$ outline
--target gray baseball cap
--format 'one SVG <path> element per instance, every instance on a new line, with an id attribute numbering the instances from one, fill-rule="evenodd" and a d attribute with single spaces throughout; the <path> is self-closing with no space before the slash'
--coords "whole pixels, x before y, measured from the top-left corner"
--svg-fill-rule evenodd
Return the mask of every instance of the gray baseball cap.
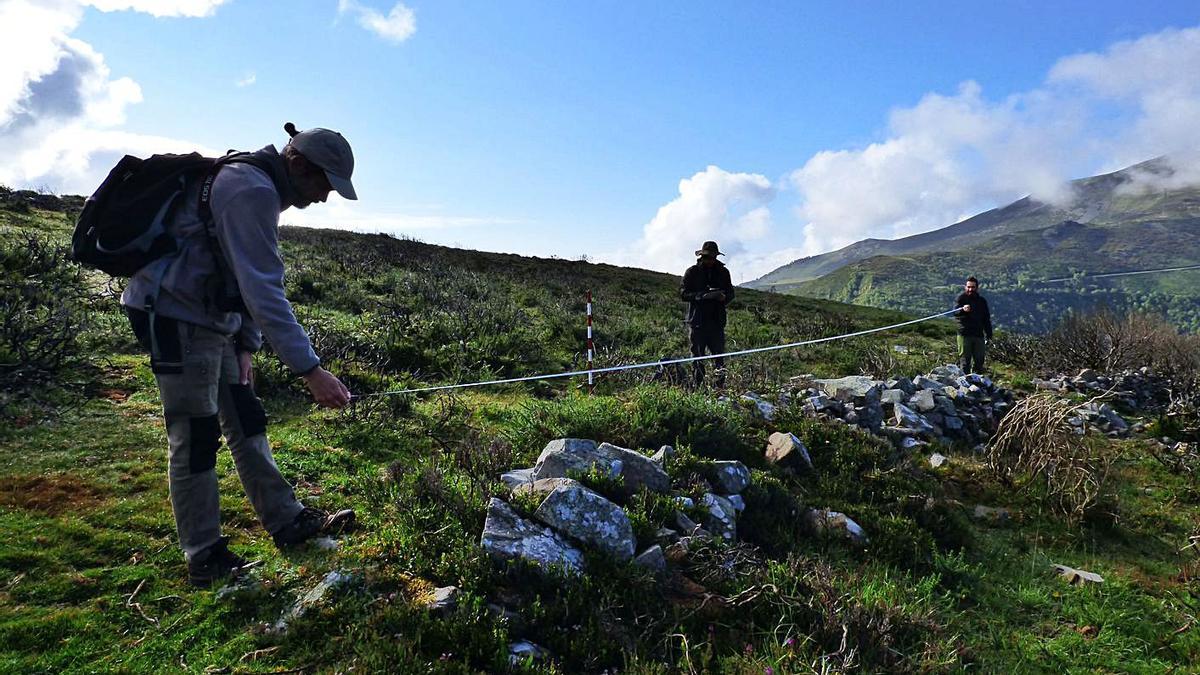
<path id="1" fill-rule="evenodd" d="M 350 145 L 340 133 L 324 128 L 311 128 L 297 133 L 293 124 L 289 123 L 284 127 L 292 137 L 289 143 L 304 157 L 324 171 L 332 187 L 345 199 L 356 200 L 357 196 L 351 180 L 354 164 L 353 154 Z"/>

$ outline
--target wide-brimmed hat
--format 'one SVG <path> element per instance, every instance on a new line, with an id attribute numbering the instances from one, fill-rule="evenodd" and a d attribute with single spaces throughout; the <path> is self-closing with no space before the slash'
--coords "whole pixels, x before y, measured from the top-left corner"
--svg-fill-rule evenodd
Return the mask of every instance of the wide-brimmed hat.
<path id="1" fill-rule="evenodd" d="M 726 255 L 719 251 L 718 244 L 714 241 L 705 241 L 701 248 L 695 252 L 695 256 L 706 256 L 715 257 L 719 255 Z"/>
<path id="2" fill-rule="evenodd" d="M 357 200 L 356 192 L 350 180 L 354 165 L 354 158 L 348 141 L 338 132 L 322 128 L 311 128 L 298 133 L 293 123 L 285 124 L 285 129 L 291 137 L 289 144 L 308 160 L 323 170 L 331 185 L 344 199 Z"/>

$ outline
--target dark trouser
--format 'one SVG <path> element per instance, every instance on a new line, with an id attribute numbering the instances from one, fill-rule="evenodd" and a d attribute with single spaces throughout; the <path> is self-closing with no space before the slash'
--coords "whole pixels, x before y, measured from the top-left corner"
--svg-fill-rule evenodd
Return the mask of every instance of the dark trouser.
<path id="1" fill-rule="evenodd" d="M 706 350 L 711 354 L 720 354 L 725 352 L 725 334 L 724 327 L 719 325 L 690 326 L 690 349 L 692 356 L 703 356 Z M 694 382 L 698 385 L 703 382 L 705 371 L 704 361 L 694 361 L 693 366 Z M 719 372 L 718 377 L 718 386 L 724 383 L 720 372 L 724 367 L 724 358 L 715 358 L 715 365 Z"/>
<path id="2" fill-rule="evenodd" d="M 959 360 L 962 370 L 966 373 L 983 373 L 985 354 L 985 337 L 959 335 L 957 341 Z"/>
<path id="3" fill-rule="evenodd" d="M 158 352 L 150 357 L 162 401 L 169 445 L 168 462 L 169 492 L 181 548 L 189 558 L 217 542 L 220 536 L 220 507 L 215 464 L 222 434 L 228 443 L 241 482 L 264 528 L 272 534 L 291 523 L 303 508 L 274 461 L 266 435 L 266 415 L 251 386 L 239 384 L 238 360 L 232 337 L 196 325 L 158 316 L 154 323 Z M 149 315 L 141 310 L 125 309 L 139 341 L 147 351 L 151 351 Z"/>

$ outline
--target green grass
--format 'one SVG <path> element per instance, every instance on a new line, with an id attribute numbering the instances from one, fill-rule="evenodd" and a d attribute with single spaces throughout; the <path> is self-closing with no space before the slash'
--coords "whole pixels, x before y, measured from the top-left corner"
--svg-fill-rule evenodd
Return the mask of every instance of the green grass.
<path id="1" fill-rule="evenodd" d="M 290 671 L 497 672 L 507 667 L 507 643 L 528 638 L 554 654 L 537 672 L 803 672 L 844 668 L 869 672 L 1186 672 L 1200 661 L 1200 556 L 1180 549 L 1200 527 L 1200 486 L 1195 475 L 1170 473 L 1140 440 L 1119 442 L 1113 515 L 1070 526 L 1044 508 L 1037 494 L 1003 487 L 967 452 L 952 452 L 950 465 L 933 472 L 922 455 L 898 456 L 887 443 L 846 428 L 824 425 L 785 411 L 771 424 L 705 390 L 695 391 L 633 375 L 605 379 L 593 397 L 569 383 L 504 387 L 445 396 L 377 399 L 343 412 L 316 411 L 269 354 L 257 360 L 277 463 L 307 504 L 356 509 L 364 526 L 334 551 L 279 552 L 259 527 L 225 453 L 219 457 L 224 525 L 235 549 L 261 561 L 259 591 L 226 598 L 188 587 L 167 498 L 164 434 L 153 376 L 124 333 L 111 298 L 94 306 L 79 359 L 66 374 L 3 393 L 0 457 L 0 672 Z M 357 391 L 562 368 L 577 364 L 583 289 L 598 290 L 605 364 L 683 352 L 673 277 L 582 263 L 465 252 L 379 237 L 291 229 L 286 235 L 290 290 L 323 351 Z M 712 459 L 740 459 L 753 470 L 739 546 L 701 546 L 666 579 L 590 554 L 584 579 L 547 578 L 524 565 L 496 565 L 477 546 L 488 498 L 503 494 L 498 472 L 532 464 L 547 439 L 576 435 L 651 452 L 668 443 L 679 451 L 669 465 L 679 490 L 696 495 Z M 734 361 L 733 393 L 752 387 L 767 395 L 793 374 L 837 375 L 886 366 L 913 374 L 951 357 L 948 326 L 934 324 L 848 343 Z M 893 322 L 894 313 L 747 291 L 732 310 L 730 336 L 743 347 Z M 334 568 L 351 572 L 355 580 L 279 638 L 262 629 Z M 842 510 L 864 526 L 871 541 L 865 550 L 803 532 L 797 517 L 807 506 Z M 787 475 L 764 462 L 762 449 L 772 431 L 793 431 L 809 445 L 816 473 Z M 639 494 L 626 502 L 641 548 L 673 510 L 663 499 Z M 67 220 L 54 213 L 10 214 L 0 208 L 0 233 L 64 233 Z M 423 608 L 432 588 L 449 583 L 464 590 L 458 609 L 440 617 Z M 1104 585 L 1072 587 L 1052 576 L 1052 562 L 1102 573 Z M 979 523 L 966 517 L 975 504 L 1010 507 L 1015 516 L 1008 523 Z M 495 339 L 458 320 L 462 313 L 511 328 Z M 1027 385 L 1029 375 L 1004 365 L 1002 378 Z M 908 355 L 893 356 L 892 343 L 910 347 Z M 501 605 L 511 613 L 502 620 L 488 606 Z"/>

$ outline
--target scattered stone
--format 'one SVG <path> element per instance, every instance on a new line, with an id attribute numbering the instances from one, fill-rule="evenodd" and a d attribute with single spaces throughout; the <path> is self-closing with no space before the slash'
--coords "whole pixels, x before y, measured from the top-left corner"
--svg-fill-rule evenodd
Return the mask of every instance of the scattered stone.
<path id="1" fill-rule="evenodd" d="M 727 495 L 736 495 L 750 485 L 751 479 L 749 469 L 739 461 L 717 461 L 713 463 L 716 486 L 721 493 Z"/>
<path id="2" fill-rule="evenodd" d="M 666 570 L 667 562 L 665 555 L 661 546 L 656 544 L 639 555 L 634 559 L 634 563 L 657 573 Z"/>
<path id="3" fill-rule="evenodd" d="M 912 395 L 916 390 L 916 388 L 911 380 L 906 377 L 898 377 L 900 378 L 889 379 L 886 383 L 886 387 L 889 389 L 897 389 L 901 391 L 906 395 Z"/>
<path id="4" fill-rule="evenodd" d="M 853 543 L 857 545 L 865 545 L 868 541 L 865 531 L 853 520 L 842 513 L 825 509 L 810 509 L 804 513 L 804 521 L 814 533 L 821 534 L 838 532 L 842 534 Z"/>
<path id="5" fill-rule="evenodd" d="M 906 427 L 922 433 L 930 433 L 933 429 L 932 425 L 923 417 L 903 404 L 898 404 L 894 406 L 894 417 L 896 426 Z"/>
<path id="6" fill-rule="evenodd" d="M 336 550 L 339 546 L 339 542 L 334 538 L 327 536 L 322 536 L 310 540 L 310 546 L 317 549 L 327 551 Z"/>
<path id="7" fill-rule="evenodd" d="M 805 406 L 806 409 L 813 413 L 819 413 L 825 411 L 831 406 L 831 402 L 829 398 L 822 394 L 818 394 L 807 398 Z"/>
<path id="8" fill-rule="evenodd" d="M 800 439 L 792 433 L 777 432 L 770 434 L 766 455 L 768 461 L 781 467 L 796 470 L 811 470 L 813 466 L 808 450 Z"/>
<path id="9" fill-rule="evenodd" d="M 511 666 L 516 667 L 529 663 L 535 663 L 547 660 L 549 659 L 549 652 L 543 648 L 529 641 L 523 640 L 509 644 L 509 661 Z"/>
<path id="10" fill-rule="evenodd" d="M 524 483 L 514 488 L 511 492 L 515 495 L 528 495 L 543 496 L 548 495 L 558 488 L 564 486 L 579 485 L 578 481 L 568 478 L 543 478 L 528 483 Z"/>
<path id="11" fill-rule="evenodd" d="M 919 376 L 913 379 L 913 386 L 918 390 L 922 390 L 927 389 L 941 391 L 945 386 L 938 380 L 923 376 Z"/>
<path id="12" fill-rule="evenodd" d="M 700 525 L 698 524 L 681 511 L 677 511 L 675 515 L 676 526 L 680 532 L 682 532 L 686 535 L 694 535 L 696 531 L 700 529 Z"/>
<path id="13" fill-rule="evenodd" d="M 990 507 L 983 505 L 976 505 L 972 513 L 972 517 L 977 520 L 999 523 L 1007 522 L 1011 516 L 1010 511 L 1002 507 Z"/>
<path id="14" fill-rule="evenodd" d="M 733 541 L 736 537 L 736 509 L 728 500 L 721 496 L 711 493 L 705 493 L 701 504 L 706 508 L 707 515 L 704 519 L 704 527 L 728 541 Z"/>
<path id="15" fill-rule="evenodd" d="M 939 468 L 945 464 L 947 460 L 947 457 L 939 453 L 934 452 L 930 457 L 929 462 L 931 467 L 935 469 Z"/>
<path id="16" fill-rule="evenodd" d="M 880 396 L 881 405 L 893 405 L 903 403 L 906 397 L 906 395 L 904 391 L 900 389 L 885 389 Z"/>
<path id="17" fill-rule="evenodd" d="M 432 612 L 438 613 L 445 612 L 449 612 L 456 608 L 461 592 L 459 588 L 455 586 L 437 587 L 433 592 L 433 596 L 426 604 L 426 608 Z"/>
<path id="18" fill-rule="evenodd" d="M 774 420 L 776 407 L 752 392 L 748 392 L 741 397 L 742 401 L 751 403 L 753 408 L 762 419 L 769 422 Z"/>
<path id="19" fill-rule="evenodd" d="M 568 574 L 576 574 L 582 572 L 584 566 L 582 553 L 571 545 L 551 529 L 521 518 L 509 505 L 497 498 L 491 498 L 481 539 L 481 546 L 493 556 L 501 560 L 526 559 L 545 569 L 560 568 Z"/>
<path id="20" fill-rule="evenodd" d="M 1052 567 L 1060 578 L 1073 585 L 1089 583 L 1104 583 L 1103 577 L 1094 573 L 1073 568 L 1065 565 L 1057 564 L 1052 564 Z"/>
<path id="21" fill-rule="evenodd" d="M 621 508 L 597 493 L 579 483 L 558 486 L 545 499 L 534 514 L 535 518 L 551 527 L 557 532 L 603 551 L 622 561 L 632 559 L 636 544 L 630 519 Z"/>
<path id="22" fill-rule="evenodd" d="M 305 593 L 293 606 L 286 610 L 281 617 L 272 627 L 272 632 L 279 634 L 286 633 L 291 623 L 302 617 L 310 611 L 324 602 L 330 593 L 350 583 L 355 578 L 351 574 L 335 570 L 330 572 L 314 587 Z"/>
<path id="23" fill-rule="evenodd" d="M 733 506 L 736 512 L 740 513 L 744 511 L 746 507 L 743 497 L 739 494 L 725 496 L 726 500 Z"/>
<path id="24" fill-rule="evenodd" d="M 651 458 L 652 461 L 660 465 L 660 466 L 665 464 L 666 460 L 674 456 L 675 452 L 673 446 L 667 445 L 663 445 Z"/>
<path id="25" fill-rule="evenodd" d="M 216 600 L 221 601 L 227 600 L 235 598 L 241 600 L 257 598 L 264 594 L 265 588 L 260 580 L 252 576 L 243 576 L 232 581 L 218 590 L 215 595 Z"/>
<path id="26" fill-rule="evenodd" d="M 623 479 L 623 489 L 626 495 L 635 494 L 644 487 L 655 493 L 667 493 L 670 487 L 670 478 L 660 464 L 637 452 L 607 443 L 596 445 L 594 441 L 581 439 L 557 439 L 547 444 L 534 467 L 535 479 L 568 477 L 568 473 L 573 471 L 585 473 L 595 469 L 610 477 Z"/>
<path id="27" fill-rule="evenodd" d="M 931 411 L 935 408 L 934 394 L 931 389 L 921 389 L 911 396 L 909 400 L 909 405 L 917 411 L 922 413 Z"/>
<path id="28" fill-rule="evenodd" d="M 524 469 L 515 469 L 501 474 L 500 479 L 511 489 L 515 489 L 521 485 L 531 483 L 535 480 L 533 467 Z"/>
<path id="29" fill-rule="evenodd" d="M 852 401 L 858 398 L 864 398 L 873 394 L 877 398 L 883 387 L 883 383 L 866 376 L 849 376 L 835 379 L 817 379 L 813 383 L 829 396 L 841 401 Z"/>

